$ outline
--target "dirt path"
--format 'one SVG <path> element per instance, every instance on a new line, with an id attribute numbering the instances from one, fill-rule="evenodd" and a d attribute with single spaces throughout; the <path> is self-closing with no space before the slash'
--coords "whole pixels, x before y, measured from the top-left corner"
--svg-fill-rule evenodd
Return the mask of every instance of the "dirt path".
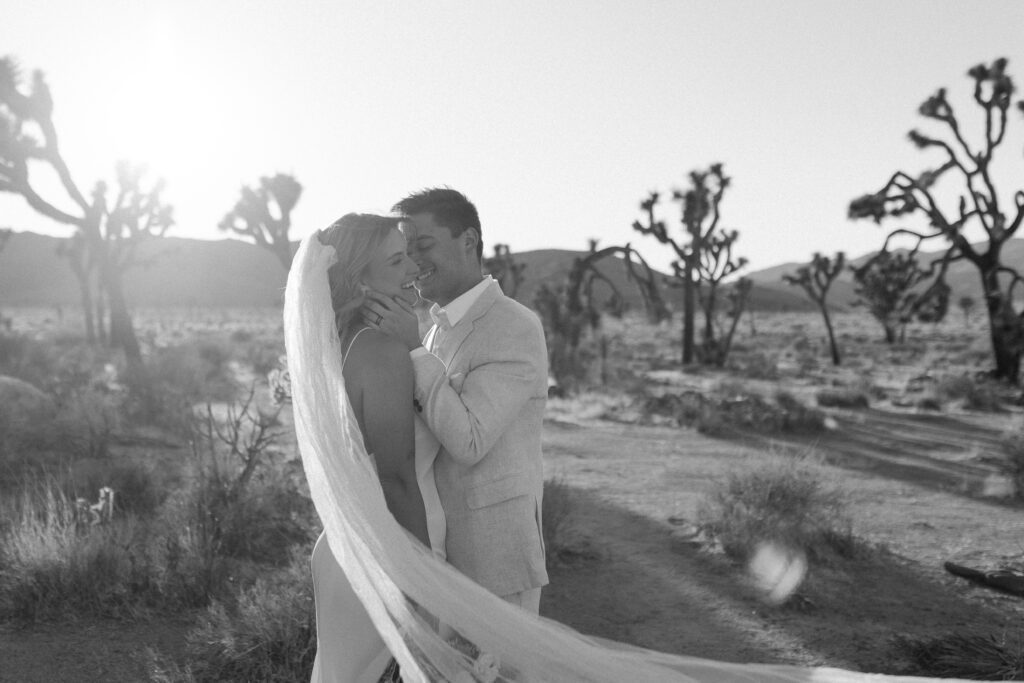
<path id="1" fill-rule="evenodd" d="M 155 618 L 128 624 L 114 621 L 86 621 L 39 625 L 23 629 L 0 628 L 0 683 L 88 683 L 92 682 L 115 683 L 134 683 L 147 680 L 148 647 L 170 656 L 180 656 L 184 652 L 185 634 L 192 623 L 179 615 L 164 619 Z"/>
<path id="2" fill-rule="evenodd" d="M 765 604 L 740 567 L 674 537 L 675 521 L 695 519 L 698 501 L 716 479 L 764 450 L 737 443 L 705 438 L 692 431 L 591 422 L 576 426 L 552 421 L 545 433 L 549 473 L 560 476 L 580 492 L 578 530 L 598 559 L 575 559 L 555 569 L 542 606 L 545 614 L 587 632 L 665 651 L 726 660 L 830 665 L 859 670 L 897 672 L 908 666 L 894 655 L 893 640 L 896 635 L 927 636 L 958 629 L 980 632 L 1019 627 L 1024 601 L 977 588 L 945 573 L 940 564 L 948 558 L 981 567 L 1024 558 L 1024 509 L 966 495 L 963 464 L 951 459 L 947 471 L 940 466 L 943 456 L 932 457 L 926 470 L 943 473 L 921 483 L 909 483 L 908 459 L 895 467 L 885 454 L 852 462 L 844 449 L 873 451 L 869 445 L 892 438 L 894 421 L 880 419 L 877 431 L 866 421 L 856 430 L 840 429 L 816 445 L 830 461 L 846 462 L 846 467 L 830 466 L 848 492 L 855 534 L 884 548 L 837 566 L 813 567 L 794 600 L 779 608 Z M 946 430 L 963 433 L 963 425 L 922 419 L 920 431 L 912 423 L 901 433 L 924 449 L 946 444 Z M 973 475 L 984 479 L 989 467 L 967 463 Z M 929 445 L 920 435 L 930 430 L 935 442 Z"/>

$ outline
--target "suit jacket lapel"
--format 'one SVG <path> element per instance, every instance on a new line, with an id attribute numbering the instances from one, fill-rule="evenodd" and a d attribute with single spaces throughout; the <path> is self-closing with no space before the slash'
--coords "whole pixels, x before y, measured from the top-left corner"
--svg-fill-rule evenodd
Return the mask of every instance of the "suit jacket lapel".
<path id="1" fill-rule="evenodd" d="M 502 294 L 500 286 L 493 280 L 470 308 L 460 322 L 450 329 L 443 332 L 443 337 L 440 344 L 435 346 L 435 352 L 448 368 L 457 352 L 472 330 L 476 320 L 483 316 L 494 304 Z"/>

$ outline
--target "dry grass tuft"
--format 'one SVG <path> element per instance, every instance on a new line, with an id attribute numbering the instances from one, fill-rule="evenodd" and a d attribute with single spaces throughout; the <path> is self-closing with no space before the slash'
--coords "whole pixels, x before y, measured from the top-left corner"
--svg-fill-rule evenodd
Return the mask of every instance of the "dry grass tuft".
<path id="1" fill-rule="evenodd" d="M 866 392 L 859 389 L 843 388 L 826 388 L 816 392 L 815 397 L 817 404 L 822 407 L 830 407 L 854 409 L 865 409 L 869 407 L 869 398 Z"/>
<path id="2" fill-rule="evenodd" d="M 1001 636 L 959 633 L 955 632 L 928 639 L 896 638 L 897 648 L 908 654 L 918 668 L 920 674 L 934 677 L 997 681 L 1024 680 L 1024 630 L 1013 635 L 1005 633 Z"/>
<path id="3" fill-rule="evenodd" d="M 187 637 L 188 665 L 182 667 L 166 660 L 158 653 L 150 651 L 150 680 L 171 683 L 235 681 L 279 681 L 283 683 L 310 681 L 316 649 L 315 616 L 311 575 L 308 566 L 309 547 L 293 553 L 288 566 L 257 579 L 251 586 L 238 590 L 229 605 L 219 601 L 211 603 Z"/>
<path id="4" fill-rule="evenodd" d="M 823 560 L 835 555 L 846 557 L 852 554 L 855 546 L 845 510 L 844 495 L 830 480 L 823 468 L 808 456 L 788 456 L 769 454 L 766 458 L 751 462 L 729 473 L 724 481 L 709 493 L 699 507 L 698 518 L 705 531 L 719 542 L 728 556 L 745 561 L 762 542 L 770 542 L 806 552 L 811 559 Z"/>
<path id="5" fill-rule="evenodd" d="M 986 379 L 964 375 L 946 377 L 941 380 L 936 387 L 936 395 L 943 400 L 961 400 L 964 408 L 981 412 L 1005 412 L 1001 397 L 994 383 Z"/>

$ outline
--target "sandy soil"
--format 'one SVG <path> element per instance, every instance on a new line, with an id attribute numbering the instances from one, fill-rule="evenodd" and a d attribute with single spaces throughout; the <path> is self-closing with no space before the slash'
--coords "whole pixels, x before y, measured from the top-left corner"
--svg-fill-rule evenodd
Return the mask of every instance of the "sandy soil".
<path id="1" fill-rule="evenodd" d="M 546 453 L 552 474 L 561 475 L 578 493 L 578 545 L 589 552 L 556 566 L 542 606 L 543 613 L 587 632 L 655 649 L 715 659 L 834 666 L 872 672 L 905 672 L 909 666 L 894 649 L 894 635 L 927 636 L 953 631 L 1000 633 L 1005 628 L 1019 629 L 1024 612 L 1023 600 L 976 587 L 943 571 L 943 560 L 984 567 L 1024 561 L 1024 507 L 980 495 L 994 472 L 985 455 L 1001 431 L 989 418 L 896 418 L 885 411 L 837 414 L 838 428 L 813 444 L 847 493 L 856 536 L 880 547 L 860 558 L 811 568 L 797 594 L 782 606 L 769 605 L 742 568 L 687 536 L 702 494 L 729 469 L 764 454 L 764 444 L 706 438 L 692 431 L 572 420 L 568 414 L 548 425 Z M 806 439 L 770 444 L 775 449 L 807 449 Z"/>

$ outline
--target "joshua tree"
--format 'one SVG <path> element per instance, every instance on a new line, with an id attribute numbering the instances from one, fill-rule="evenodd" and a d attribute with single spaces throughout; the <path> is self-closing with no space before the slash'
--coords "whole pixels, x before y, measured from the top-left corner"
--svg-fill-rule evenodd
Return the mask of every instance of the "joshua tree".
<path id="1" fill-rule="evenodd" d="M 916 316 L 919 320 L 937 322 L 944 314 L 948 300 L 948 288 L 942 280 L 933 280 L 927 288 L 915 290 L 921 282 L 930 279 L 934 274 L 930 269 L 920 269 L 915 250 L 907 253 L 890 252 L 882 250 L 859 267 L 850 265 L 856 284 L 855 292 L 861 297 L 857 304 L 866 306 L 870 312 L 883 327 L 886 343 L 893 344 L 896 340 L 899 329 L 899 341 L 904 342 L 906 325 Z"/>
<path id="2" fill-rule="evenodd" d="M 291 225 L 291 214 L 300 199 L 303 187 L 292 175 L 278 173 L 271 177 L 261 177 L 258 186 L 254 189 L 247 186 L 242 187 L 240 197 L 231 211 L 227 213 L 218 225 L 220 230 L 249 238 L 256 244 L 271 251 L 275 255 L 286 270 L 290 270 L 293 254 L 289 233 Z"/>
<path id="3" fill-rule="evenodd" d="M 160 199 L 163 183 L 159 182 L 144 188 L 141 183 L 143 168 L 120 162 L 117 167 L 117 188 L 112 202 L 108 196 L 108 185 L 102 181 L 97 182 L 88 198 L 80 189 L 60 152 L 57 133 L 53 120 L 53 101 L 43 73 L 35 70 L 29 92 L 23 93 L 19 71 L 12 58 L 0 58 L 0 191 L 19 194 L 38 212 L 60 223 L 74 227 L 96 268 L 99 285 L 109 306 L 111 343 L 123 349 L 130 363 L 138 363 L 142 358 L 124 295 L 122 283 L 123 267 L 135 244 L 148 237 L 163 235 L 173 223 L 172 209 Z M 32 169 L 38 164 L 50 166 L 72 208 L 69 212 L 41 195 L 33 183 Z"/>
<path id="4" fill-rule="evenodd" d="M 743 312 L 752 283 L 742 277 L 730 291 L 728 298 L 730 305 L 728 316 L 731 321 L 727 330 L 720 330 L 717 317 L 718 303 L 718 288 L 724 279 L 746 266 L 747 260 L 743 257 L 733 259 L 732 247 L 738 237 L 736 230 L 712 234 L 701 249 L 697 264 L 699 300 L 705 319 L 700 359 L 705 363 L 724 366 L 739 319 Z"/>
<path id="5" fill-rule="evenodd" d="M 554 287 L 544 284 L 536 292 L 534 304 L 544 324 L 552 372 L 560 385 L 571 387 L 585 371 L 585 363 L 580 357 L 579 350 L 586 331 L 596 334 L 601 325 L 601 314 L 596 301 L 595 283 L 603 283 L 611 292 L 609 301 L 613 309 L 622 305 L 623 297 L 616 284 L 596 267 L 600 260 L 619 255 L 629 264 L 632 257 L 637 257 L 643 267 L 650 273 L 649 267 L 629 245 L 597 248 L 597 240 L 591 240 L 588 254 L 575 258 L 564 283 Z M 649 304 L 651 296 L 644 279 L 633 279 Z"/>
<path id="6" fill-rule="evenodd" d="M 494 256 L 484 259 L 484 266 L 488 273 L 497 280 L 504 293 L 514 299 L 523 280 L 522 273 L 527 264 L 517 263 L 508 245 L 504 244 L 494 244 Z"/>
<path id="7" fill-rule="evenodd" d="M 967 326 L 971 310 L 975 307 L 976 301 L 970 295 L 964 295 L 958 299 L 957 303 L 963 314 L 964 318 L 964 325 Z"/>
<path id="8" fill-rule="evenodd" d="M 997 59 L 990 65 L 980 64 L 970 69 L 968 75 L 973 81 L 973 98 L 983 114 L 984 128 L 981 146 L 973 146 L 961 130 L 960 122 L 943 88 L 927 99 L 918 110 L 922 116 L 937 124 L 941 132 L 933 136 L 912 129 L 908 137 L 919 149 L 938 151 L 941 161 L 934 170 L 927 170 L 915 176 L 902 171 L 897 171 L 879 191 L 859 197 L 850 203 L 850 218 L 869 218 L 880 224 L 886 217 L 919 214 L 927 220 L 919 229 L 900 228 L 888 233 L 883 251 L 894 238 L 908 238 L 918 246 L 929 240 L 947 243 L 949 248 L 933 263 L 936 279 L 943 279 L 950 262 L 965 260 L 974 265 L 979 274 L 988 318 L 995 365 L 992 376 L 1017 383 L 1024 348 L 1024 319 L 1019 298 L 1014 296 L 1016 288 L 1024 285 L 1021 273 L 1003 262 L 1002 248 L 1016 233 L 1024 220 L 1024 190 L 1015 191 L 1009 212 L 1001 201 L 993 171 L 993 157 L 996 148 L 1004 141 L 1014 85 L 1006 71 L 1007 59 Z M 959 186 L 959 202 L 955 209 L 940 205 L 937 182 L 954 176 Z M 983 241 L 973 244 L 968 241 L 968 234 L 982 234 Z M 1023 112 L 1024 104 L 1019 100 L 1016 105 Z"/>
<path id="9" fill-rule="evenodd" d="M 649 321 L 654 325 L 670 318 L 671 314 L 661 294 L 657 274 L 631 245 L 627 243 L 624 248 L 623 257 L 629 278 L 635 283 L 643 298 Z M 633 262 L 634 256 L 639 263 Z"/>
<path id="10" fill-rule="evenodd" d="M 731 179 L 724 175 L 722 164 L 712 164 L 707 171 L 692 171 L 689 176 L 690 184 L 689 189 L 673 191 L 673 199 L 680 202 L 682 211 L 681 221 L 684 231 L 684 238 L 688 236 L 689 241 L 685 243 L 670 234 L 664 222 L 655 220 L 654 211 L 659 199 L 658 192 L 652 192 L 640 205 L 641 210 L 646 213 L 647 223 L 634 222 L 633 228 L 642 234 L 654 236 L 658 241 L 671 247 L 676 256 L 673 266 L 675 280 L 683 287 L 684 310 L 683 314 L 682 363 L 693 362 L 696 298 L 701 277 L 710 273 L 709 267 L 720 257 L 712 256 L 710 261 L 701 254 L 706 250 L 718 249 L 728 258 L 717 266 L 728 266 L 729 274 L 742 267 L 746 261 L 732 262 L 731 257 L 731 245 L 736 239 L 735 233 L 716 233 L 720 228 L 720 204 Z M 713 333 L 706 325 L 705 334 L 713 337 Z M 714 306 L 713 296 L 707 300 Z M 709 314 L 705 311 L 706 321 Z"/>
<path id="11" fill-rule="evenodd" d="M 781 276 L 788 284 L 801 286 L 809 297 L 817 304 L 823 315 L 829 339 L 833 364 L 837 366 L 841 364 L 841 359 L 834 333 L 826 301 L 829 289 L 834 281 L 843 270 L 845 262 L 845 256 L 843 252 L 837 252 L 834 258 L 830 258 L 819 253 L 815 253 L 809 265 L 798 268 L 795 274 L 789 274 Z"/>

